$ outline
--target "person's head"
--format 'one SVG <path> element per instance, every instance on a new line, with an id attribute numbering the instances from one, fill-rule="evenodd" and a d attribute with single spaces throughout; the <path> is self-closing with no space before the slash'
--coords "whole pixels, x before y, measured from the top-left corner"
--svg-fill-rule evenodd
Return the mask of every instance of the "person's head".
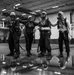
<path id="1" fill-rule="evenodd" d="M 10 14 L 11 20 L 15 20 L 15 16 L 16 16 L 15 12 L 11 12 Z"/>
<path id="2" fill-rule="evenodd" d="M 58 14 L 58 18 L 57 19 L 63 20 L 65 17 L 63 12 L 61 11 L 59 11 Z"/>
<path id="3" fill-rule="evenodd" d="M 33 18 L 30 14 L 28 17 L 29 21 L 33 21 Z"/>
<path id="4" fill-rule="evenodd" d="M 45 19 L 47 14 L 45 11 L 42 11 L 41 16 L 42 19 Z"/>

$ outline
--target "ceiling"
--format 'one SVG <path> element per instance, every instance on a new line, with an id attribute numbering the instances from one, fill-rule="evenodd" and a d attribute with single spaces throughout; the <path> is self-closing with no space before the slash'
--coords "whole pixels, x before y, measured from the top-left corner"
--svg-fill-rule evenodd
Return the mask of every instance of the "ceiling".
<path id="1" fill-rule="evenodd" d="M 74 5 L 74 0 L 0 0 L 0 10 L 4 9 L 2 8 L 7 8 L 9 10 L 13 9 L 13 6 L 19 3 L 22 4 L 20 5 L 26 8 L 28 8 L 32 10 L 36 10 L 41 9 L 48 10 L 52 8 L 54 6 L 63 6 Z"/>
<path id="2" fill-rule="evenodd" d="M 4 8 L 8 10 L 6 11 L 13 11 L 14 9 L 13 8 L 16 4 L 20 3 L 22 7 L 24 7 L 28 9 L 35 10 L 43 9 L 47 11 L 48 13 L 52 13 L 56 11 L 63 10 L 67 10 L 74 9 L 74 0 L 0 0 L 0 12 L 1 12 L 3 8 L 4 10 Z"/>

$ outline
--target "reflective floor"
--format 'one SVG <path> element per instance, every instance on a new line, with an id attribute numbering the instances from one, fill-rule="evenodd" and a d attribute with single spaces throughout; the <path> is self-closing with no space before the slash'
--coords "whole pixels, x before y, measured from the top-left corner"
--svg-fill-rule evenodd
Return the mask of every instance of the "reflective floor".
<path id="1" fill-rule="evenodd" d="M 48 61 L 44 60 L 47 58 L 43 57 L 41 58 L 37 57 L 37 51 L 36 50 L 37 44 L 33 44 L 33 46 L 31 47 L 33 47 L 31 52 L 32 52 L 33 55 L 30 57 L 26 57 L 26 51 L 23 51 L 20 47 L 21 54 L 19 59 L 15 60 L 14 61 L 12 57 L 6 57 L 5 55 L 9 53 L 9 51 L 8 44 L 0 44 L 0 75 L 74 75 L 74 58 L 73 53 L 74 55 L 74 49 L 73 45 L 70 45 L 70 51 L 71 49 L 70 56 L 71 54 L 69 62 L 68 61 L 67 65 L 65 69 L 61 69 L 59 66 L 59 64 L 58 60 L 56 56 L 59 54 L 58 45 L 53 44 L 52 46 L 51 44 L 52 50 L 52 55 L 54 55 L 50 61 L 49 60 L 47 66 L 46 64 L 40 64 L 43 62 L 41 60 L 45 61 L 46 62 Z M 25 45 L 23 44 L 20 45 L 25 49 Z M 46 67 L 44 66 L 46 65 Z"/>

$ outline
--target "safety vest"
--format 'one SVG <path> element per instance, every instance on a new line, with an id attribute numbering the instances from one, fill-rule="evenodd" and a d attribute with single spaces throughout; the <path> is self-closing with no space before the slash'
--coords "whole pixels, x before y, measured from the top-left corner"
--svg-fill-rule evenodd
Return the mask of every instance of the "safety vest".
<path id="1" fill-rule="evenodd" d="M 57 27 L 60 31 L 65 32 L 63 31 L 68 31 L 68 26 L 65 18 L 63 22 L 57 21 Z"/>

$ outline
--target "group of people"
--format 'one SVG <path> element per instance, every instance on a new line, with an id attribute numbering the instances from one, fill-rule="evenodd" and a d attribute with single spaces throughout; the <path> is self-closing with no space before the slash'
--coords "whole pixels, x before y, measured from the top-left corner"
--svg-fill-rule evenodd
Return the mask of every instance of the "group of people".
<path id="1" fill-rule="evenodd" d="M 51 52 L 50 38 L 51 34 L 51 26 L 57 26 L 57 27 L 59 30 L 59 36 L 58 40 L 59 48 L 59 53 L 60 51 L 59 57 L 63 57 L 63 41 L 64 41 L 66 48 L 67 58 L 69 57 L 70 53 L 69 42 L 70 38 L 70 34 L 71 26 L 67 19 L 65 17 L 63 12 L 61 11 L 58 12 L 57 22 L 56 24 L 52 24 L 47 16 L 47 14 L 44 10 L 43 12 L 42 10 L 39 23 L 36 23 L 32 16 L 30 16 L 29 15 L 28 20 L 20 20 L 19 18 L 19 20 L 15 18 L 15 15 L 17 15 L 13 12 L 11 12 L 10 17 L 11 15 L 11 20 L 8 26 L 10 31 L 9 30 L 10 34 L 9 32 L 9 37 L 8 41 L 10 52 L 7 56 L 14 56 L 14 58 L 18 58 L 20 54 L 19 45 L 19 40 L 21 33 L 19 26 L 19 23 L 23 23 L 25 26 L 25 37 L 26 47 L 27 55 L 28 57 L 32 55 L 31 53 L 31 49 L 34 36 L 33 33 L 34 35 L 34 30 L 35 26 L 39 26 L 40 36 L 39 42 L 38 44 L 40 48 L 40 53 L 37 55 L 40 57 L 47 55 L 49 57 L 52 55 Z"/>

